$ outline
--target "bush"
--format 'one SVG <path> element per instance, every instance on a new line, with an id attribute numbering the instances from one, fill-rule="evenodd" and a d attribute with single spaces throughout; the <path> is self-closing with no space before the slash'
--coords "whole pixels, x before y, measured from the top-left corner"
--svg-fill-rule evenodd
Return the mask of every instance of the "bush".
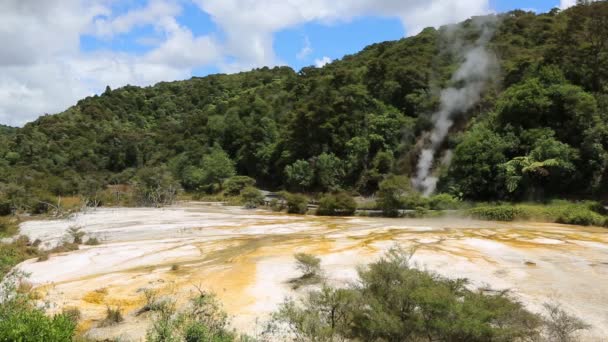
<path id="1" fill-rule="evenodd" d="M 283 200 L 279 200 L 275 198 L 271 200 L 269 206 L 272 211 L 279 212 L 283 211 L 285 208 L 285 203 Z"/>
<path id="2" fill-rule="evenodd" d="M 406 204 L 406 197 L 414 193 L 411 187 L 410 178 L 403 176 L 397 176 L 391 175 L 380 183 L 378 193 L 378 200 L 377 202 L 378 208 L 382 210 L 384 216 L 393 217 L 399 216 L 399 210 L 405 208 Z"/>
<path id="3" fill-rule="evenodd" d="M 432 196 L 429 200 L 430 208 L 434 210 L 455 210 L 459 208 L 461 204 L 461 201 L 449 194 L 437 194 L 439 195 Z"/>
<path id="4" fill-rule="evenodd" d="M 251 186 L 249 186 L 241 191 L 241 196 L 244 203 L 247 208 L 255 208 L 264 203 L 264 197 L 261 192 L 261 191 Z"/>
<path id="5" fill-rule="evenodd" d="M 558 223 L 587 226 L 595 225 L 598 226 L 603 226 L 606 220 L 603 216 L 589 210 L 580 209 L 576 210 L 571 210 L 560 213 L 556 220 L 557 224 Z"/>
<path id="6" fill-rule="evenodd" d="M 18 284 L 24 283 L 23 276 L 17 272 L 13 272 L 5 278 L 0 291 L 0 329 L 0 341 L 71 341 L 75 333 L 76 324 L 70 316 L 66 314 L 62 314 L 51 316 L 46 316 L 43 310 L 36 307 L 35 303 L 32 302 L 31 295 L 26 293 L 21 293 L 17 291 Z"/>
<path id="7" fill-rule="evenodd" d="M 67 233 L 73 244 L 82 244 L 82 239 L 85 235 L 86 234 L 83 230 L 82 232 L 82 227 L 77 226 L 73 226 L 68 229 Z"/>
<path id="8" fill-rule="evenodd" d="M 1 217 L 0 215 L 0 237 L 9 237 L 15 235 L 18 231 L 18 221 L 16 218 L 12 217 Z"/>
<path id="9" fill-rule="evenodd" d="M 99 243 L 101 243 L 97 237 L 89 237 L 85 243 L 85 245 L 92 246 L 96 246 L 101 244 Z"/>
<path id="10" fill-rule="evenodd" d="M 7 273 L 17 264 L 25 260 L 36 257 L 38 254 L 37 248 L 31 246 L 28 237 L 21 236 L 11 243 L 5 244 L 0 243 L 0 280 L 2 280 Z"/>
<path id="11" fill-rule="evenodd" d="M 344 192 L 341 192 L 336 194 L 327 194 L 322 197 L 319 201 L 319 206 L 317 210 L 317 215 L 324 216 L 350 216 L 354 214 L 356 210 L 357 205 L 354 199 L 348 194 Z"/>
<path id="12" fill-rule="evenodd" d="M 229 178 L 225 181 L 223 185 L 224 189 L 226 195 L 233 196 L 238 196 L 241 192 L 243 190 L 248 187 L 254 187 L 256 182 L 253 178 L 246 176 L 236 176 Z"/>
<path id="13" fill-rule="evenodd" d="M 523 211 L 515 206 L 507 205 L 500 206 L 484 206 L 480 207 L 472 208 L 467 211 L 468 215 L 476 219 L 486 220 L 501 221 L 513 221 L 516 219 L 521 219 L 525 216 Z"/>
<path id="14" fill-rule="evenodd" d="M 572 342 L 577 341 L 576 335 L 579 331 L 588 329 L 591 327 L 578 318 L 571 315 L 564 311 L 558 303 L 545 303 L 544 306 L 546 314 L 545 321 L 545 334 L 550 341 L 561 342 Z"/>
<path id="15" fill-rule="evenodd" d="M 109 326 L 118 324 L 124 321 L 120 307 L 115 307 L 115 308 L 108 306 L 106 306 L 106 316 L 104 320 L 102 321 L 101 326 Z"/>
<path id="16" fill-rule="evenodd" d="M 81 318 L 82 315 L 80 310 L 76 307 L 68 307 L 70 308 L 65 308 L 62 310 L 62 314 L 69 318 L 69 319 L 75 323 L 78 323 Z"/>
<path id="17" fill-rule="evenodd" d="M 296 260 L 296 269 L 302 272 L 302 277 L 309 277 L 314 276 L 319 274 L 321 269 L 320 265 L 321 261 L 320 258 L 314 256 L 314 255 L 303 253 L 298 253 L 293 256 Z"/>
<path id="18" fill-rule="evenodd" d="M 50 252 L 55 253 L 62 253 L 69 252 L 77 250 L 79 250 L 79 245 L 74 243 L 66 242 L 65 242 L 60 245 L 57 246 L 50 250 Z"/>
<path id="19" fill-rule="evenodd" d="M 317 284 L 322 281 L 321 269 L 320 265 L 321 261 L 319 258 L 309 254 L 303 253 L 294 254 L 294 258 L 296 259 L 296 269 L 301 272 L 301 276 L 288 280 L 291 285 L 292 289 L 296 290 L 303 286 Z"/>
<path id="20" fill-rule="evenodd" d="M 222 309 L 220 304 L 212 293 L 208 293 L 199 289 L 200 294 L 190 299 L 190 303 L 186 306 L 184 311 L 176 313 L 174 306 L 167 306 L 167 309 L 157 312 L 152 323 L 152 327 L 147 334 L 147 341 L 155 342 L 178 341 L 194 342 L 196 341 L 219 342 L 228 342 L 239 341 L 238 336 L 232 332 L 228 330 L 229 323 L 227 315 Z"/>
<path id="21" fill-rule="evenodd" d="M 539 337 L 543 319 L 529 311 L 519 302 L 508 296 L 508 292 L 496 292 L 488 293 L 468 289 L 466 279 L 451 280 L 410 266 L 411 253 L 398 249 L 393 249 L 377 262 L 359 270 L 359 282 L 345 289 L 338 289 L 325 286 L 319 291 L 312 291 L 299 303 L 288 299 L 273 317 L 272 327 L 278 334 L 283 332 L 285 337 L 298 336 L 303 340 L 314 341 L 339 341 L 343 340 L 364 341 L 470 341 L 474 342 L 491 341 L 514 341 L 533 340 Z"/>
<path id="22" fill-rule="evenodd" d="M 528 220 L 535 220 L 568 224 L 589 226 L 590 225 L 603 226 L 606 221 L 606 217 L 589 208 L 598 208 L 591 202 L 576 203 L 564 201 L 555 201 L 545 205 L 539 204 L 525 204 L 513 205 L 507 204 L 489 205 L 472 208 L 466 211 L 467 215 L 477 219 L 501 221 Z"/>
<path id="23" fill-rule="evenodd" d="M 285 193 L 284 196 L 287 203 L 287 212 L 291 214 L 305 214 L 308 210 L 308 199 L 306 196 L 299 194 L 295 194 Z"/>
<path id="24" fill-rule="evenodd" d="M 46 251 L 39 253 L 39 256 L 37 260 L 39 262 L 41 262 L 49 260 L 50 254 Z"/>
<path id="25" fill-rule="evenodd" d="M 164 167 L 156 167 L 154 168 L 143 168 L 138 171 L 134 180 L 135 196 L 137 204 L 147 206 L 157 206 L 169 205 L 174 202 L 180 188 L 179 183 L 175 180 L 170 172 Z"/>

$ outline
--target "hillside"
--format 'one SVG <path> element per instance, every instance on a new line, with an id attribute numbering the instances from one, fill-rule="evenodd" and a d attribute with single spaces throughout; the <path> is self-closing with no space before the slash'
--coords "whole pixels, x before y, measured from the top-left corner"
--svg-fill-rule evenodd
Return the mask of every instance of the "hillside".
<path id="1" fill-rule="evenodd" d="M 608 3 L 602 1 L 544 14 L 516 11 L 500 15 L 498 21 L 480 18 L 437 30 L 430 27 L 414 37 L 376 44 L 321 68 L 308 67 L 296 72 L 288 67 L 264 68 L 232 75 L 214 75 L 182 81 L 161 83 L 145 88 L 128 86 L 84 99 L 60 114 L 43 116 L 8 135 L 0 132 L 0 192 L 9 197 L 25 193 L 35 196 L 54 196 L 81 193 L 92 183 L 103 185 L 129 183 L 141 168 L 150 168 L 175 178 L 186 191 L 217 191 L 216 182 L 235 173 L 255 178 L 259 186 L 297 191 L 331 191 L 339 188 L 372 195 L 380 181 L 390 174 L 414 175 L 420 152 L 433 127 L 433 114 L 439 109 L 441 89 L 458 84 L 451 77 L 463 61 L 463 52 L 483 35 L 476 21 L 485 20 L 494 31 L 487 48 L 498 58 L 499 70 L 485 84 L 480 101 L 453 120 L 447 139 L 438 146 L 433 172 L 439 178 L 438 191 L 451 193 L 472 200 L 511 200 L 556 198 L 604 198 L 608 192 L 608 95 Z M 461 42 L 461 48 L 453 49 L 455 42 Z M 441 163 L 451 156 L 451 163 Z"/>

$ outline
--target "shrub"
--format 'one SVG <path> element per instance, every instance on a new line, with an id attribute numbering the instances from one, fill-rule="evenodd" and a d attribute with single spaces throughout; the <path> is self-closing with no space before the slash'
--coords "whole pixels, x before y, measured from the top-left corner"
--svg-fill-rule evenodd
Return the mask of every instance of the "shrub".
<path id="1" fill-rule="evenodd" d="M 507 205 L 502 206 L 484 206 L 480 207 L 472 208 L 467 211 L 468 215 L 474 218 L 483 220 L 504 221 L 512 221 L 523 218 L 524 212 L 515 206 Z"/>
<path id="2" fill-rule="evenodd" d="M 73 226 L 69 228 L 67 232 L 68 236 L 72 239 L 72 243 L 75 244 L 82 244 L 82 239 L 85 235 L 86 233 L 82 231 L 82 227 L 77 226 Z"/>
<path id="3" fill-rule="evenodd" d="M 181 267 L 177 264 L 173 264 L 171 267 L 171 271 L 178 271 L 180 268 Z"/>
<path id="4" fill-rule="evenodd" d="M 560 213 L 556 220 L 557 224 L 558 223 L 587 226 L 594 225 L 600 226 L 604 225 L 605 219 L 604 217 L 596 213 L 589 210 L 584 210 L 578 209 L 580 210 L 563 211 L 565 212 Z"/>
<path id="5" fill-rule="evenodd" d="M 85 243 L 85 245 L 92 246 L 96 246 L 101 244 L 99 243 L 101 243 L 97 237 L 89 237 Z"/>
<path id="6" fill-rule="evenodd" d="M 468 289 L 466 279 L 451 280 L 410 266 L 411 253 L 398 249 L 393 249 L 377 262 L 359 270 L 359 282 L 345 289 L 337 289 L 326 286 L 319 291 L 312 291 L 299 303 L 288 299 L 273 317 L 275 331 L 284 332 L 286 336 L 299 336 L 301 340 L 316 341 L 339 341 L 343 340 L 366 341 L 470 341 L 474 342 L 534 340 L 539 337 L 542 321 L 540 317 L 526 310 L 523 304 L 508 296 L 508 292 L 496 292 L 488 293 Z"/>
<path id="7" fill-rule="evenodd" d="M 327 194 L 322 197 L 319 202 L 319 206 L 317 210 L 317 215 L 324 216 L 350 216 L 354 214 L 356 210 L 357 205 L 354 199 L 348 194 L 344 192 L 341 192 L 336 194 Z"/>
<path id="8" fill-rule="evenodd" d="M 79 249 L 79 245 L 74 243 L 66 242 L 65 242 L 58 246 L 57 246 L 50 250 L 50 252 L 55 253 L 62 253 L 74 251 Z"/>
<path id="9" fill-rule="evenodd" d="M 529 219 L 551 222 L 579 225 L 593 225 L 600 226 L 604 225 L 606 221 L 606 217 L 591 209 L 595 207 L 588 202 L 578 203 L 563 201 L 555 201 L 546 205 L 538 204 L 525 204 L 513 205 L 505 204 L 480 206 L 467 210 L 466 213 L 471 217 L 484 220 L 509 221 L 520 220 L 531 220 Z"/>
<path id="10" fill-rule="evenodd" d="M 545 334 L 550 341 L 561 342 L 573 342 L 578 340 L 575 335 L 580 331 L 588 329 L 591 327 L 578 318 L 571 315 L 564 311 L 559 304 L 553 303 L 545 303 L 544 306 L 546 314 L 545 321 Z"/>
<path id="11" fill-rule="evenodd" d="M 459 208 L 461 204 L 461 201 L 449 194 L 437 194 L 439 195 L 432 196 L 429 200 L 430 208 L 434 210 L 454 210 Z"/>
<path id="12" fill-rule="evenodd" d="M 0 215 L 0 237 L 9 237 L 15 235 L 18 231 L 18 220 L 13 217 L 1 217 Z"/>
<path id="13" fill-rule="evenodd" d="M 76 307 L 67 307 L 69 308 L 65 308 L 62 310 L 62 314 L 69 318 L 69 319 L 75 323 L 78 323 L 81 318 L 82 315 L 80 310 Z"/>
<path id="14" fill-rule="evenodd" d="M 237 196 L 242 193 L 240 192 L 248 187 L 254 187 L 256 182 L 253 178 L 246 176 L 235 176 L 229 178 L 225 181 L 223 185 L 224 189 L 226 195 L 233 196 Z"/>
<path id="15" fill-rule="evenodd" d="M 260 190 L 256 189 L 255 187 L 249 186 L 247 187 L 241 191 L 241 196 L 247 208 L 255 208 L 262 204 L 263 204 L 264 198 L 264 197 Z"/>
<path id="16" fill-rule="evenodd" d="M 75 332 L 76 324 L 67 314 L 62 314 L 51 316 L 46 316 L 43 310 L 38 308 L 33 301 L 30 293 L 20 293 L 18 290 L 18 285 L 24 282 L 23 275 L 18 272 L 12 272 L 5 279 L 2 284 L 0 290 L 0 328 L 0 341 L 71 341 Z"/>
<path id="17" fill-rule="evenodd" d="M 186 306 L 184 311 L 176 313 L 174 306 L 168 306 L 166 310 L 156 312 L 152 323 L 152 327 L 147 334 L 147 340 L 152 342 L 181 341 L 192 342 L 197 341 L 222 342 L 245 341 L 241 339 L 228 329 L 229 324 L 228 317 L 213 294 L 198 289 L 200 294 L 190 299 L 190 303 Z"/>
<path id="18" fill-rule="evenodd" d="M 302 272 L 302 277 L 309 277 L 314 276 L 319 274 L 321 269 L 320 265 L 321 261 L 320 258 L 310 254 L 302 253 L 298 253 L 293 256 L 296 260 L 296 269 Z"/>
<path id="19" fill-rule="evenodd" d="M 48 317 L 41 310 L 30 308 L 8 308 L 1 311 L 12 311 L 7 313 L 0 313 L 1 318 L 0 321 L 0 341 L 71 341 L 74 335 L 76 325 L 70 317 L 62 314 L 54 316 Z"/>
<path id="20" fill-rule="evenodd" d="M 21 279 L 18 284 L 16 291 L 21 294 L 28 294 L 32 291 L 33 287 L 33 284 L 25 279 Z"/>
<path id="21" fill-rule="evenodd" d="M 173 309 L 174 302 L 169 299 L 158 299 L 158 291 L 151 289 L 144 289 L 143 291 L 145 302 L 144 306 L 137 311 L 136 315 L 140 315 L 147 312 L 158 312 L 165 313 L 170 312 L 171 314 L 174 310 Z"/>
<path id="22" fill-rule="evenodd" d="M 39 256 L 37 260 L 39 262 L 41 262 L 49 260 L 50 254 L 46 251 L 44 251 L 39 253 Z"/>
<path id="23" fill-rule="evenodd" d="M 120 307 L 120 306 L 114 308 L 109 306 L 106 306 L 106 316 L 104 320 L 102 321 L 101 326 L 109 326 L 118 324 L 124 321 Z"/>
<path id="24" fill-rule="evenodd" d="M 169 205 L 173 203 L 180 189 L 179 184 L 173 177 L 171 173 L 164 167 L 156 167 L 154 168 L 143 168 L 138 171 L 134 180 L 135 196 L 137 204 L 147 206 L 158 206 Z"/>
<path id="25" fill-rule="evenodd" d="M 299 194 L 295 194 L 285 193 L 284 195 L 287 203 L 287 209 L 288 213 L 293 214 L 306 214 L 308 207 L 308 199 L 306 196 Z"/>
<path id="26" fill-rule="evenodd" d="M 380 183 L 378 193 L 378 200 L 377 202 L 378 208 L 382 210 L 384 216 L 393 217 L 399 216 L 399 210 L 404 209 L 406 205 L 405 201 L 407 196 L 413 193 L 409 178 L 404 176 L 392 176 L 394 175 L 388 177 Z"/>
<path id="27" fill-rule="evenodd" d="M 279 200 L 275 198 L 270 201 L 269 206 L 272 211 L 279 212 L 283 211 L 285 208 L 285 203 L 283 200 Z"/>
<path id="28" fill-rule="evenodd" d="M 36 257 L 38 254 L 37 248 L 31 246 L 28 237 L 19 237 L 12 242 L 7 244 L 0 243 L 0 280 L 2 280 L 7 273 L 16 265 L 24 260 Z"/>

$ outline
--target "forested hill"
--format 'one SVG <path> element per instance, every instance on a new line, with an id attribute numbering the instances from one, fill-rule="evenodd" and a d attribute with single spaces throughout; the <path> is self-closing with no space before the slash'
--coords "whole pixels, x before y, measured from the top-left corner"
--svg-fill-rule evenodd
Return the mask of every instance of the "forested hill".
<path id="1" fill-rule="evenodd" d="M 438 109 L 440 90 L 451 85 L 451 75 L 462 62 L 462 55 L 450 47 L 457 41 L 466 46 L 480 37 L 479 27 L 471 19 L 453 28 L 426 29 L 415 37 L 373 45 L 322 68 L 309 67 L 296 72 L 287 67 L 264 68 L 232 75 L 217 75 L 144 87 L 127 86 L 84 99 L 61 114 L 44 116 L 10 134 L 0 133 L 0 191 L 55 195 L 75 194 L 87 187 L 83 184 L 108 184 L 129 183 L 139 170 L 154 168 L 152 172 L 176 178 L 184 189 L 213 191 L 218 180 L 237 174 L 255 178 L 259 186 L 300 191 L 329 191 L 341 188 L 365 194 L 374 194 L 380 181 L 390 174 L 413 175 L 422 143 L 433 125 L 432 114 Z M 603 1 L 538 15 L 530 12 L 516 11 L 500 15 L 489 48 L 498 58 L 501 72 L 486 85 L 482 100 L 467 113 L 459 116 L 439 152 L 434 171 L 440 178 L 438 191 L 450 192 L 472 200 L 507 199 L 541 199 L 554 197 L 601 198 L 608 194 L 608 126 L 608 3 Z M 453 150 L 451 163 L 440 164 L 445 153 Z"/>

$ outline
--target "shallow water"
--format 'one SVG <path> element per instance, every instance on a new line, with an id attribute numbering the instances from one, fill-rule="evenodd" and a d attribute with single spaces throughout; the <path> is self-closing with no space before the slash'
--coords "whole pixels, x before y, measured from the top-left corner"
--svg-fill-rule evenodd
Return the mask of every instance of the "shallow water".
<path id="1" fill-rule="evenodd" d="M 558 301 L 569 311 L 593 326 L 583 339 L 596 341 L 608 336 L 608 229 L 537 223 L 503 223 L 448 219 L 322 218 L 311 216 L 294 216 L 206 204 L 189 203 L 165 209 L 100 209 L 59 221 L 29 221 L 22 224 L 21 232 L 33 239 L 40 238 L 48 248 L 60 242 L 69 226 L 81 226 L 88 236 L 96 236 L 104 242 L 98 246 L 84 246 L 78 251 L 56 255 L 43 262 L 27 261 L 18 266 L 30 274 L 30 280 L 53 306 L 51 310 L 75 306 L 83 312 L 82 328 L 95 337 L 121 337 L 137 340 L 144 336 L 148 323 L 145 317 L 133 315 L 144 303 L 141 288 L 153 288 L 183 300 L 195 292 L 197 286 L 216 292 L 233 318 L 235 328 L 253 335 L 260 322 L 287 296 L 298 296 L 286 282 L 296 276 L 292 255 L 298 251 L 320 255 L 325 274 L 333 285 L 344 285 L 356 279 L 356 267 L 372 261 L 393 245 L 417 246 L 413 260 L 417 265 L 450 277 L 468 277 L 474 286 L 489 286 L 497 290 L 510 289 L 533 310 L 538 310 L 545 301 Z M 104 316 L 106 305 L 119 305 L 126 315 L 125 323 L 109 328 L 94 328 Z M 173 265 L 180 265 L 177 271 L 170 270 Z"/>

